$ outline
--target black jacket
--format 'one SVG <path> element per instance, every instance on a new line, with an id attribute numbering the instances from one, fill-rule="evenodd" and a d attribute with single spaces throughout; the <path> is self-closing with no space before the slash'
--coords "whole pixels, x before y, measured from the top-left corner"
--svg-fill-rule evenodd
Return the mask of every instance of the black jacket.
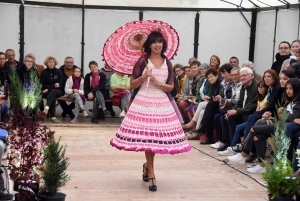
<path id="1" fill-rule="evenodd" d="M 16 66 L 15 64 L 14 70 L 11 68 L 7 60 L 4 65 L 6 68 L 7 66 L 7 68 L 9 72 L 10 73 L 17 72 L 17 69 L 21 67 L 23 64 L 24 63 L 21 63 L 15 60 Z"/>
<path id="2" fill-rule="evenodd" d="M 245 106 L 243 108 L 243 104 L 245 95 L 245 88 L 243 85 L 240 92 L 240 96 L 238 101 L 234 107 L 232 108 L 234 109 L 238 112 L 236 113 L 239 114 L 243 115 L 243 122 L 245 122 L 248 118 L 249 115 L 254 113 L 253 112 L 256 110 L 257 104 L 257 98 L 256 100 L 257 92 L 257 79 L 256 81 L 253 77 L 252 82 L 248 87 L 247 85 L 247 97 L 245 102 Z"/>
<path id="3" fill-rule="evenodd" d="M 62 73 L 63 78 L 62 79 L 62 89 L 64 90 L 66 82 L 69 77 L 65 74 L 64 69 L 64 67 L 66 65 L 61 66 L 59 69 Z M 76 67 L 77 69 L 77 66 L 75 65 L 73 65 L 73 72 Z M 82 76 L 82 68 L 81 70 L 81 78 Z"/>
<path id="4" fill-rule="evenodd" d="M 42 90 L 47 89 L 50 91 L 53 89 L 57 89 L 61 90 L 64 95 L 64 88 L 62 88 L 62 82 L 63 78 L 62 74 L 60 70 L 56 68 L 52 69 L 47 68 L 42 71 L 40 76 L 40 80 L 42 84 Z M 55 88 L 54 84 L 56 83 L 59 83 L 60 87 L 59 88 Z"/>
<path id="5" fill-rule="evenodd" d="M 91 73 L 89 73 L 85 76 L 84 81 L 84 93 L 86 97 L 87 97 L 90 92 L 92 92 L 95 98 L 95 95 L 96 91 L 101 91 L 104 96 L 105 92 L 104 94 L 105 89 L 106 79 L 106 75 L 102 72 L 98 71 L 100 72 L 100 81 L 99 85 L 95 88 L 92 88 L 91 84 L 91 80 L 92 78 Z M 107 99 L 110 97 L 105 97 L 103 98 Z"/>
<path id="6" fill-rule="evenodd" d="M 220 92 L 222 88 L 221 81 L 222 83 L 222 79 L 218 77 L 214 85 L 213 83 L 211 86 L 210 98 L 214 97 L 215 96 L 220 95 Z"/>
<path id="7" fill-rule="evenodd" d="M 0 86 L 3 86 L 4 84 L 4 83 L 5 78 L 8 82 L 9 78 L 8 76 L 9 68 L 8 67 L 4 65 L 3 67 L 0 67 Z"/>
<path id="8" fill-rule="evenodd" d="M 285 60 L 290 58 L 291 54 L 287 55 L 285 55 L 281 56 L 278 52 L 275 57 L 276 59 L 276 60 L 272 65 L 271 69 L 275 70 L 279 76 L 280 72 L 282 65 Z"/>

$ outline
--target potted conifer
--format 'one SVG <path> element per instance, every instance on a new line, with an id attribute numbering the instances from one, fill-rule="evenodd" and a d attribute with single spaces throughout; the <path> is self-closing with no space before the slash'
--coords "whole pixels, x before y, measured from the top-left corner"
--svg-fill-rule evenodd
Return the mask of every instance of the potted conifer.
<path id="1" fill-rule="evenodd" d="M 57 142 L 54 137 L 53 137 L 48 145 L 44 150 L 45 161 L 44 162 L 44 170 L 41 175 L 41 185 L 39 191 L 40 191 L 39 196 L 41 201 L 65 201 L 66 194 L 59 192 L 60 188 L 64 186 L 70 179 L 70 178 L 66 172 L 66 170 L 69 165 L 69 158 L 65 157 L 66 146 L 60 145 L 60 138 Z"/>

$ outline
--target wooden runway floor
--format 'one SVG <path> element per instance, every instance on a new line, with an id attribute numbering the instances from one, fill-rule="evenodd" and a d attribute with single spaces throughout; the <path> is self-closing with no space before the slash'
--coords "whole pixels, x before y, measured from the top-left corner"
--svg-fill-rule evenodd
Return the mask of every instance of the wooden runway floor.
<path id="1" fill-rule="evenodd" d="M 227 158 L 218 155 L 217 151 L 206 145 L 200 145 L 198 141 L 191 141 L 191 143 L 195 148 L 187 153 L 175 155 L 155 155 L 155 171 L 158 189 L 156 193 L 148 191 L 148 183 L 142 182 L 142 164 L 145 162 L 144 153 L 120 151 L 109 144 L 110 139 L 114 136 L 122 120 L 118 118 L 109 118 L 100 121 L 100 124 L 91 124 L 89 118 L 85 118 L 83 122 L 75 124 L 64 121 L 59 124 L 50 124 L 51 129 L 56 131 L 56 137 L 61 136 L 62 143 L 67 145 L 67 154 L 70 159 L 70 165 L 68 169 L 68 174 L 72 177 L 66 186 L 61 189 L 67 196 L 66 201 L 136 201 L 140 200 L 159 201 L 195 200 L 208 201 L 241 201 L 260 201 L 267 200 L 267 189 L 256 182 L 252 179 L 217 160 L 200 152 L 196 148 L 198 148 L 222 160 Z M 246 165 L 239 165 L 233 164 L 234 167 L 246 172 Z M 262 182 L 263 181 L 260 175 L 250 175 Z"/>

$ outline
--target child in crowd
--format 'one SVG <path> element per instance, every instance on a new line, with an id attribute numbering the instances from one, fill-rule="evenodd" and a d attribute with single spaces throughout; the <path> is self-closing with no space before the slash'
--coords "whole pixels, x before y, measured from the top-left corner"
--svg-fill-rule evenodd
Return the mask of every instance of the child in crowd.
<path id="1" fill-rule="evenodd" d="M 84 107 L 85 100 L 83 87 L 84 85 L 84 80 L 81 76 L 81 70 L 79 67 L 75 67 L 73 73 L 73 75 L 68 78 L 66 82 L 65 89 L 65 93 L 68 98 L 74 98 L 75 100 L 75 117 L 70 121 L 73 123 L 78 122 L 78 118 L 79 112 L 81 109 L 83 112 L 83 116 L 88 116 L 88 115 Z"/>
<path id="2" fill-rule="evenodd" d="M 244 122 L 244 123 L 237 125 L 231 144 L 225 151 L 219 151 L 218 153 L 221 155 L 226 156 L 230 156 L 242 151 L 243 147 L 243 145 L 240 145 L 236 146 L 238 142 L 240 137 L 240 133 L 245 131 L 247 123 L 248 122 Z M 266 84 L 262 81 L 260 81 L 257 85 L 257 89 L 258 93 L 256 99 L 257 97 L 257 105 L 256 112 L 260 111 L 264 108 L 268 106 L 267 95 L 267 88 Z M 244 133 L 244 138 L 245 140 L 248 134 L 249 133 Z"/>
<path id="3" fill-rule="evenodd" d="M 300 79 L 300 49 L 298 49 L 295 55 L 295 58 L 291 58 L 290 65 L 291 67 L 294 71 L 298 79 Z"/>

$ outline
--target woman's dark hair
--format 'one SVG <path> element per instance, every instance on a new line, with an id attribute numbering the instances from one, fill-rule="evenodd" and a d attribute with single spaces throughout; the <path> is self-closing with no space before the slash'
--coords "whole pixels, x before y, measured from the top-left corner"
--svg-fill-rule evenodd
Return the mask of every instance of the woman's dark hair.
<path id="1" fill-rule="evenodd" d="M 282 69 L 281 74 L 283 74 L 289 78 L 291 79 L 292 78 L 296 78 L 296 74 L 295 74 L 294 70 L 283 70 Z"/>
<path id="2" fill-rule="evenodd" d="M 259 101 L 263 101 L 265 97 L 267 94 L 267 90 L 266 90 L 265 94 L 263 94 L 257 93 L 256 99 Z M 265 84 L 265 82 L 264 81 L 260 81 L 259 83 L 258 81 L 257 88 L 257 92 L 259 87 L 263 87 L 267 89 L 269 87 Z"/>
<path id="3" fill-rule="evenodd" d="M 230 73 L 233 67 L 228 63 L 223 64 L 220 68 L 220 72 L 225 73 L 225 71 L 229 73 Z"/>
<path id="4" fill-rule="evenodd" d="M 205 74 L 205 78 L 206 77 L 210 74 L 213 74 L 214 76 L 218 76 L 218 71 L 217 70 L 213 68 L 209 68 L 209 70 L 208 68 Z"/>
<path id="5" fill-rule="evenodd" d="M 269 69 L 265 71 L 263 76 L 263 80 L 264 82 L 264 77 L 266 73 L 272 74 L 271 75 L 274 80 L 273 86 L 277 85 L 279 82 L 279 76 L 275 70 Z"/>
<path id="6" fill-rule="evenodd" d="M 289 102 L 295 101 L 300 99 L 300 95 L 299 97 L 300 91 L 300 81 L 296 78 L 291 78 L 291 79 L 287 81 L 286 86 L 287 88 L 287 85 L 291 85 L 293 89 L 293 97 L 288 97 L 287 93 L 285 93 L 285 99 L 288 103 Z"/>
<path id="7" fill-rule="evenodd" d="M 75 66 L 73 67 L 73 71 L 74 73 L 76 69 L 79 69 L 81 73 L 81 68 L 77 66 Z"/>
<path id="8" fill-rule="evenodd" d="M 284 43 L 288 44 L 289 48 L 291 48 L 291 44 L 290 43 L 286 41 L 283 41 L 279 43 L 278 48 L 279 48 L 282 43 Z"/>
<path id="9" fill-rule="evenodd" d="M 150 48 L 151 44 L 155 43 L 156 42 L 162 42 L 163 44 L 161 55 L 163 56 L 165 51 L 166 51 L 167 47 L 167 42 L 163 36 L 161 32 L 156 31 L 152 31 L 154 32 L 151 32 L 143 45 L 144 51 L 145 52 L 149 54 L 151 53 L 151 49 Z"/>

